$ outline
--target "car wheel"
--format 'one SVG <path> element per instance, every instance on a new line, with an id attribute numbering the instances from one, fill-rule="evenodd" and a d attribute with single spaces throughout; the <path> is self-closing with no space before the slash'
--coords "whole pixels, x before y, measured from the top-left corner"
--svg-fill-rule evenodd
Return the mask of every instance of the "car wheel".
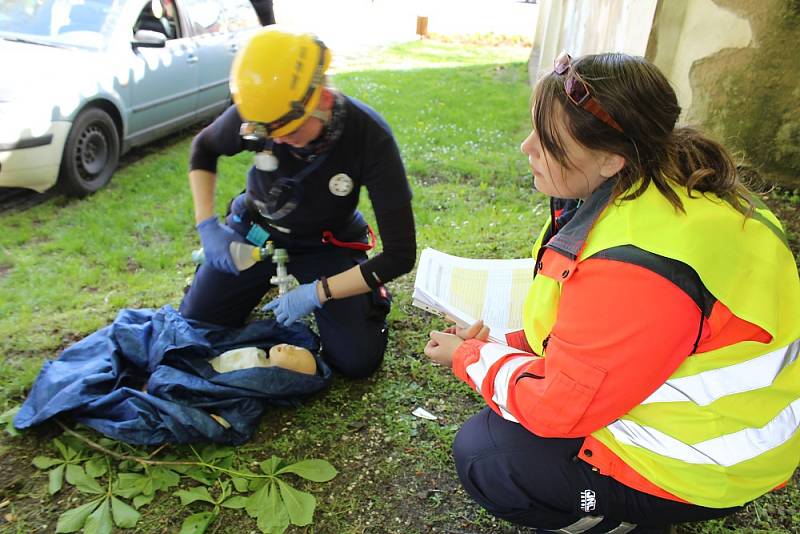
<path id="1" fill-rule="evenodd" d="M 120 148 L 119 136 L 113 121 L 105 111 L 97 108 L 90 108 L 79 113 L 74 122 L 67 139 L 60 169 L 59 183 L 64 193 L 71 196 L 84 197 L 100 189 L 109 182 L 118 164 Z"/>

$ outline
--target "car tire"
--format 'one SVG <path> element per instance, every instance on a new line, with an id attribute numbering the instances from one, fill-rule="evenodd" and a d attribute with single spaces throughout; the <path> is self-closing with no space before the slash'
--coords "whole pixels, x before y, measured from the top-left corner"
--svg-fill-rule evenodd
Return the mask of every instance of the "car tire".
<path id="1" fill-rule="evenodd" d="M 98 108 L 88 108 L 78 114 L 68 135 L 62 159 L 59 177 L 59 184 L 63 192 L 69 196 L 84 197 L 97 191 L 108 183 L 117 167 L 120 153 L 119 135 L 112 119 L 106 112 Z"/>

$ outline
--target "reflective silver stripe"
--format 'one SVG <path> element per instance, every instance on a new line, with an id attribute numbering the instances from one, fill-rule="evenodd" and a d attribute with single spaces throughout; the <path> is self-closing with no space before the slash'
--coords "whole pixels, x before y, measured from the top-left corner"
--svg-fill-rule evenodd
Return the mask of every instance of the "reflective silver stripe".
<path id="1" fill-rule="evenodd" d="M 492 366 L 499 360 L 505 356 L 519 352 L 518 350 L 498 343 L 487 343 L 481 348 L 478 360 L 471 364 L 467 365 L 465 370 L 479 392 L 484 378 Z"/>
<path id="2" fill-rule="evenodd" d="M 748 428 L 691 445 L 684 443 L 653 428 L 640 425 L 628 420 L 618 420 L 607 427 L 620 443 L 640 447 L 660 455 L 693 464 L 715 464 L 728 467 L 756 457 L 778 447 L 790 439 L 797 431 L 800 424 L 800 399 L 796 399 L 762 428 Z"/>
<path id="3" fill-rule="evenodd" d="M 566 527 L 553 531 L 554 532 L 559 532 L 567 534 L 580 534 L 590 529 L 599 523 L 604 519 L 604 516 L 587 516 L 580 519 L 576 522 Z"/>
<path id="4" fill-rule="evenodd" d="M 517 422 L 519 421 L 507 411 L 508 392 L 510 386 L 509 382 L 516 371 L 521 367 L 527 365 L 536 358 L 532 357 L 523 357 L 510 358 L 502 367 L 495 376 L 494 385 L 494 390 L 492 400 L 496 403 L 505 419 Z"/>
<path id="5" fill-rule="evenodd" d="M 659 402 L 684 402 L 689 401 L 701 406 L 706 406 L 725 396 L 754 390 L 769 386 L 783 369 L 796 361 L 800 355 L 800 340 L 796 340 L 788 346 L 742 363 L 703 372 L 690 376 L 668 380 L 641 404 L 647 404 Z"/>
<path id="6" fill-rule="evenodd" d="M 622 521 L 619 526 L 607 532 L 606 534 L 625 534 L 633 530 L 637 527 L 637 524 L 627 523 Z"/>

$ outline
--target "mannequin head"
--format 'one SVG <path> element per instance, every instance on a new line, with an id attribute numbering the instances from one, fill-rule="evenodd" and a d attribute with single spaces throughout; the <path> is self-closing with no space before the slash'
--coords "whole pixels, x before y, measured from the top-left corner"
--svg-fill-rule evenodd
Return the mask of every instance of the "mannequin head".
<path id="1" fill-rule="evenodd" d="M 310 351 L 302 347 L 286 344 L 285 343 L 276 345 L 270 348 L 269 355 L 269 360 L 272 365 L 281 367 L 298 372 L 309 374 L 316 374 L 316 362 Z"/>
<path id="2" fill-rule="evenodd" d="M 256 347 L 244 347 L 228 351 L 210 360 L 210 364 L 216 372 L 222 373 L 257 367 L 281 367 L 296 372 L 308 374 L 316 374 L 316 362 L 311 352 L 303 347 L 286 344 L 279 344 L 270 348 L 269 355 L 263 350 Z"/>

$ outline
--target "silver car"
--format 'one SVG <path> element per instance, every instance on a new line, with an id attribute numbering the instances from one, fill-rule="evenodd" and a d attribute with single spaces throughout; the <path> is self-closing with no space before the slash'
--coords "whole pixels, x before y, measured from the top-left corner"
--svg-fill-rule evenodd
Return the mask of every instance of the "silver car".
<path id="1" fill-rule="evenodd" d="M 116 168 L 122 152 L 219 113 L 230 103 L 228 84 L 230 66 L 235 52 L 260 25 L 250 0 L 2 0 L 0 8 L 0 187 L 23 187 L 41 192 L 57 184 L 67 195 L 86 196 L 107 184 Z"/>

